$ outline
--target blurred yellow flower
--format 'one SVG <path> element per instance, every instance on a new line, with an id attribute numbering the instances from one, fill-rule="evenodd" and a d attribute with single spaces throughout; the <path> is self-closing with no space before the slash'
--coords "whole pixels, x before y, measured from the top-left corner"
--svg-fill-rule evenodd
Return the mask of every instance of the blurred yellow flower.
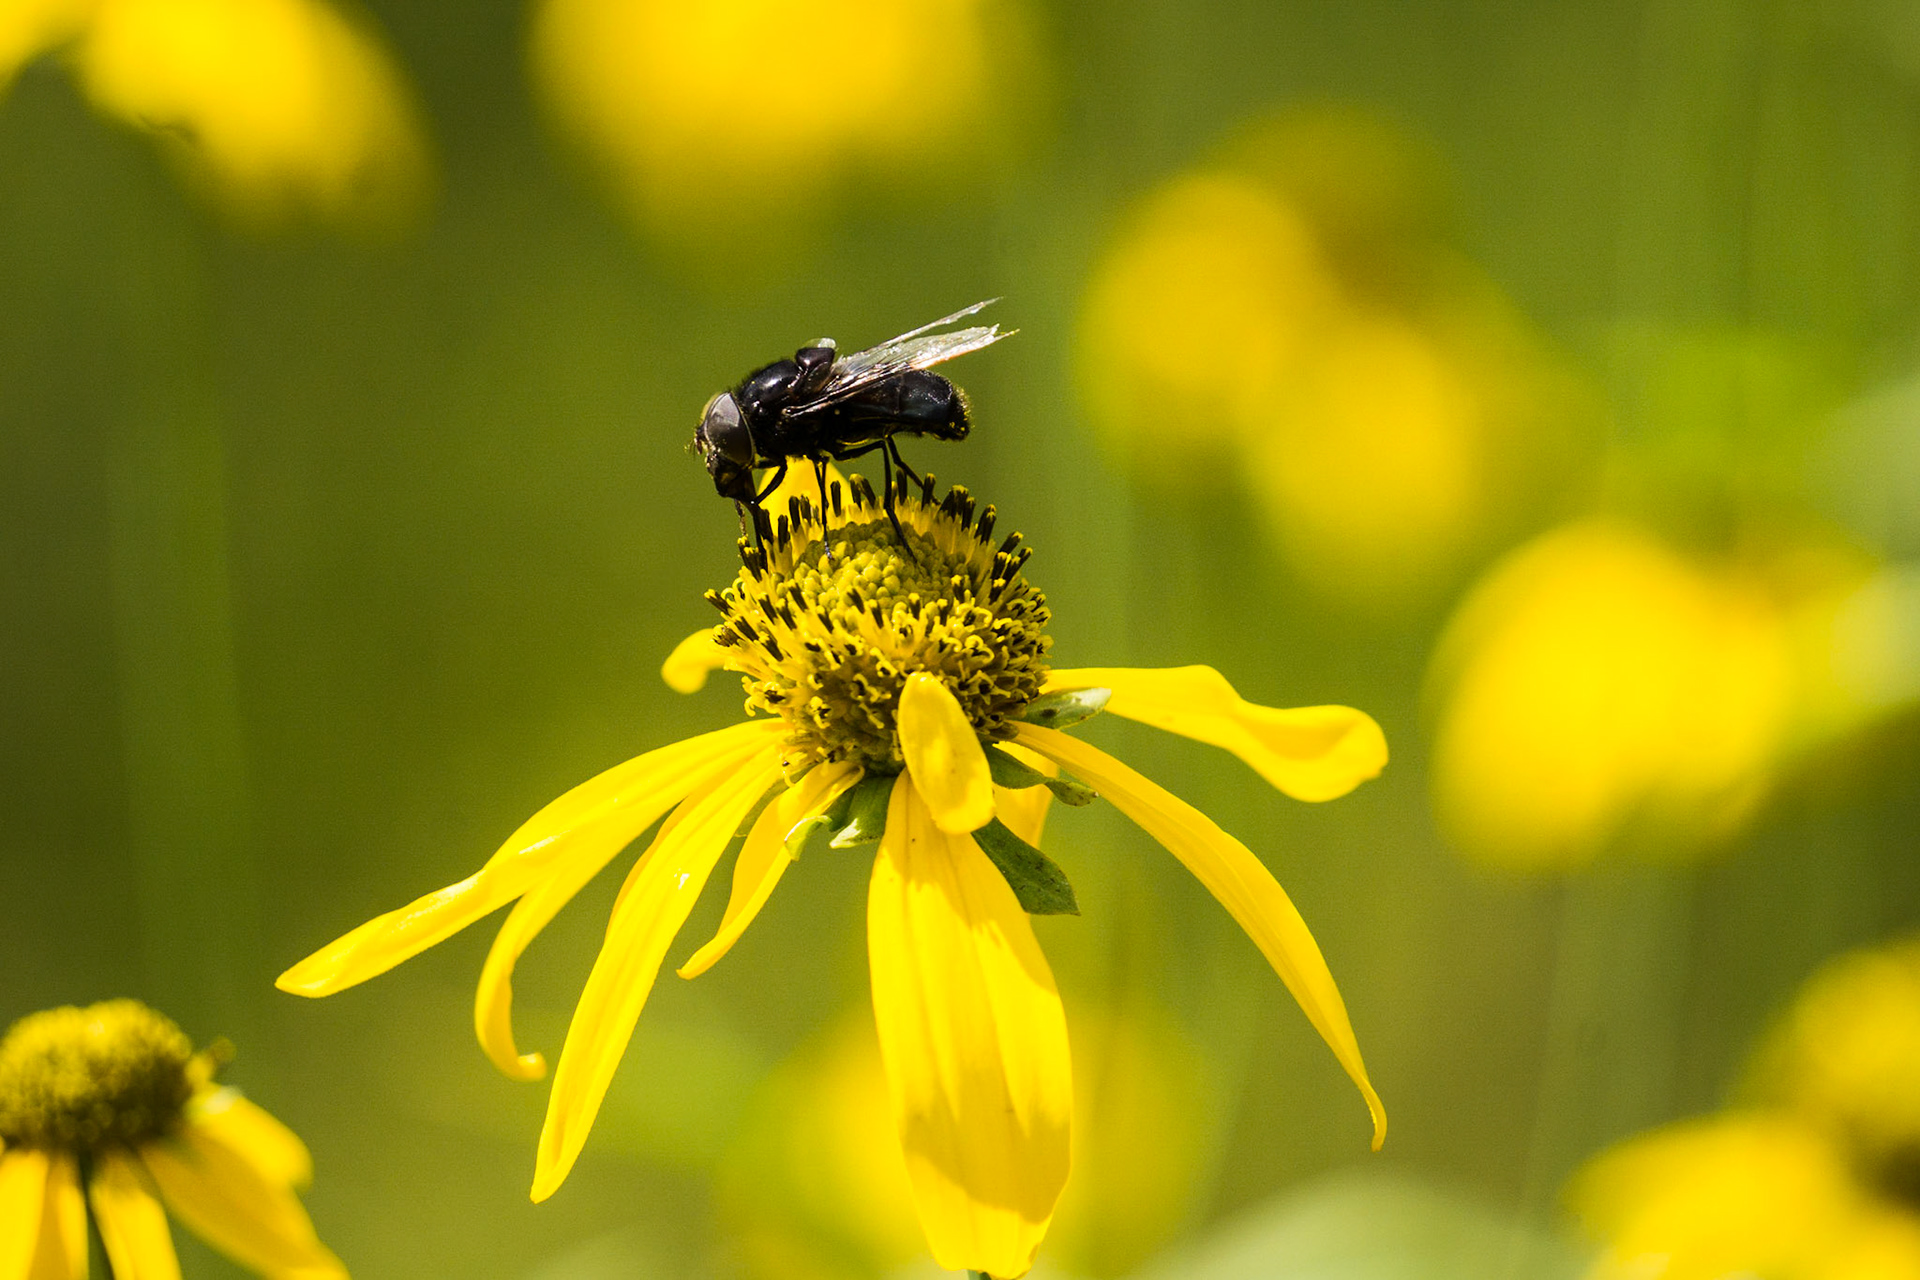
<path id="1" fill-rule="evenodd" d="M 426 192 L 429 164 L 420 124 L 398 72 L 374 34 L 321 0 L 9 0 L 0 7 L 0 85 L 23 60 L 64 46 L 81 87 L 97 110 L 154 135 L 190 181 L 242 225 L 267 230 L 307 217 L 361 227 L 390 227 L 415 213 Z"/>
<path id="2" fill-rule="evenodd" d="M 1577 443 L 1584 400 L 1513 309 L 1446 241 L 1438 228 L 1436 182 L 1405 142 L 1386 127 L 1348 111 L 1295 111 L 1270 120 L 1213 163 L 1162 184 L 1129 213 L 1093 271 L 1082 306 L 1078 358 L 1082 397 L 1103 437 L 1149 481 L 1194 486 L 1237 472 L 1294 572 L 1320 589 L 1354 603 L 1378 605 L 1432 596 L 1465 558 L 1543 499 Z"/>
<path id="3" fill-rule="evenodd" d="M 1637 1137 L 1599 1156 L 1578 1174 L 1569 1188 L 1569 1202 L 1606 1245 L 1592 1280 L 1714 1280 L 1736 1276 L 1770 1280 L 1915 1280 L 1920 1277 L 1920 1075 L 1920 942 L 1844 957 L 1816 977 L 1758 1058 L 1748 1107 Z"/>
<path id="4" fill-rule="evenodd" d="M 883 189 L 937 185 L 1004 150 L 1018 104 L 1032 93 L 1022 14 L 1011 0 L 822 0 L 802 7 L 776 0 L 711 0 L 697 5 L 658 0 L 541 0 L 534 14 L 531 53 L 535 80 L 561 130 L 603 171 L 632 210 L 653 230 L 697 237 L 747 230 L 762 236 L 823 201 L 852 177 L 869 176 Z"/>
<path id="5" fill-rule="evenodd" d="M 1660 859 L 1710 852 L 1741 827 L 1785 771 L 1920 700 L 1920 593 L 1910 573 L 1877 567 L 1857 552 L 1806 531 L 1771 530 L 1766 550 L 1710 558 L 1681 551 L 1635 522 L 1594 517 L 1552 530 L 1498 561 L 1460 603 L 1437 648 L 1428 685 L 1435 729 L 1430 783 L 1437 817 L 1453 844 L 1482 862 L 1517 870 L 1571 869 L 1611 850 Z"/>
<path id="6" fill-rule="evenodd" d="M 847 1017 L 789 1059 L 769 1078 L 720 1174 L 719 1194 L 728 1232 L 750 1274 L 770 1280 L 864 1280 L 894 1274 L 925 1254 L 887 1096 L 886 1080 L 871 1019 Z M 1136 1006 L 1123 1013 L 1095 1015 L 1081 1009 L 1072 1018 L 1074 1101 L 1072 1172 L 1058 1207 L 1046 1246 L 1051 1265 L 1075 1276 L 1101 1277 L 1127 1275 L 1170 1240 L 1192 1205 L 1210 1126 L 1209 1080 L 1196 1050 L 1160 1010 Z"/>
<path id="7" fill-rule="evenodd" d="M 1578 865 L 1617 841 L 1644 838 L 1652 850 L 1686 851 L 1731 826 L 1762 794 L 1788 726 L 1794 671 L 1785 615 L 1758 583 L 1698 566 L 1631 525 L 1593 520 L 1563 527 L 1520 549 L 1495 566 L 1458 609 L 1435 659 L 1435 682 L 1441 691 L 1432 762 L 1433 797 L 1442 825 L 1461 848 L 1486 861 L 1519 870 Z"/>
<path id="8" fill-rule="evenodd" d="M 88 1219 L 96 1224 L 114 1274 L 124 1280 L 178 1280 L 180 1273 L 162 1204 L 197 1234 L 247 1268 L 265 1276 L 345 1280 L 347 1272 L 317 1238 L 295 1191 L 310 1181 L 312 1163 L 302 1142 L 278 1121 L 233 1090 L 212 1083 L 217 1057 L 197 1053 L 174 1023 L 133 1000 L 114 1000 L 85 1008 L 65 1007 L 23 1017 L 0 1042 L 0 1276 L 12 1280 L 83 1280 L 88 1271 Z"/>
<path id="9" fill-rule="evenodd" d="M 1385 740 L 1370 717 L 1342 706 L 1280 711 L 1248 704 L 1211 668 L 1047 670 L 1049 608 L 1025 577 L 1018 535 L 993 544 L 994 514 L 957 489 L 937 502 L 930 484 L 901 504 L 904 548 L 863 478 L 832 484 L 826 512 L 805 499 L 813 478 L 789 481 L 786 519 L 764 548 L 742 548 L 745 568 L 724 592 L 709 594 L 726 620 L 679 645 L 662 670 L 674 688 L 692 689 L 721 667 L 742 674 L 749 720 L 639 757 L 576 788 L 530 819 L 476 875 L 363 925 L 282 974 L 281 989 L 319 997 L 373 977 L 517 898 L 484 967 L 475 1013 L 481 1045 L 504 1072 L 525 1079 L 543 1074 L 543 1060 L 514 1046 L 510 979 L 518 956 L 555 913 L 628 843 L 672 810 L 623 888 L 561 1053 L 538 1151 L 533 1197 L 553 1193 L 577 1159 L 665 955 L 731 838 L 765 797 L 735 862 L 732 892 L 716 936 L 678 969 L 683 978 L 703 973 L 740 938 L 802 848 L 875 846 L 866 932 L 880 1058 L 911 1197 L 934 1257 L 943 1266 L 1014 1278 L 1030 1268 L 1067 1177 L 1073 1091 L 1064 1010 L 1027 916 L 1078 910 L 1063 873 L 1036 848 L 1050 792 L 1077 804 L 1103 796 L 1175 854 L 1227 908 L 1271 963 L 1368 1101 L 1378 1146 L 1386 1125 L 1340 996 L 1315 941 L 1277 881 L 1246 847 L 1168 792 L 1059 728 L 1105 710 L 1229 749 L 1288 794 L 1315 801 L 1343 794 L 1385 766 Z"/>

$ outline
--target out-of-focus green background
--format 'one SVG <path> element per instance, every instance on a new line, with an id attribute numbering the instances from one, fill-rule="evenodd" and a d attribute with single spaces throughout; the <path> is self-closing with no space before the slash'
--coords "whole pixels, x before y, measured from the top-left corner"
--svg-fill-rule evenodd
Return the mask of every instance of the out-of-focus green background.
<path id="1" fill-rule="evenodd" d="M 1394 759 L 1383 777 L 1325 806 L 1288 802 L 1217 751 L 1115 723 L 1086 731 L 1247 840 L 1289 888 L 1327 953 L 1393 1122 L 1385 1152 L 1368 1155 L 1362 1106 L 1252 946 L 1175 862 L 1109 811 L 1056 811 L 1048 838 L 1086 913 L 1037 925 L 1067 1001 L 1081 1076 L 1081 1190 L 1042 1257 L 1051 1275 L 1200 1274 L 1288 1274 L 1541 1276 L 1578 1269 L 1559 1189 L 1581 1160 L 1631 1133 L 1723 1103 L 1756 1036 L 1822 959 L 1920 924 L 1920 586 L 1920 206 L 1920 15 L 1897 3 L 1061 3 L 736 5 L 727 23 L 593 28 L 593 4 L 374 4 L 354 18 L 384 46 L 414 128 L 403 206 L 363 225 L 297 193 L 266 213 L 170 155 L 196 137 L 130 126 L 58 51 L 24 65 L 0 101 L 0 1014 L 130 994 L 239 1049 L 228 1076 L 308 1139 L 319 1168 L 308 1202 L 323 1236 L 359 1277 L 865 1276 L 932 1268 L 863 1175 L 864 861 L 804 861 L 732 955 L 697 983 L 662 978 L 578 1170 L 549 1204 L 526 1201 L 545 1089 L 494 1075 L 468 1029 L 485 925 L 346 995 L 311 1003 L 272 990 L 278 970 L 364 919 L 469 873 L 529 812 L 606 765 L 738 716 L 730 680 L 681 698 L 656 673 L 729 573 L 737 524 L 684 444 L 708 395 L 820 333 L 860 347 L 985 296 L 1019 336 L 950 370 L 973 398 L 973 439 L 907 449 L 911 462 L 969 486 L 1030 538 L 1063 665 L 1216 665 L 1256 702 L 1361 706 L 1386 728 Z M 524 1042 L 555 1052 L 620 877 L 610 870 L 539 939 L 518 981 Z M 1527 599 L 1588 598 L 1601 604 L 1528 627 Z M 681 960 L 718 920 L 709 902 L 669 959 Z M 182 1240 L 189 1275 L 238 1274 Z"/>

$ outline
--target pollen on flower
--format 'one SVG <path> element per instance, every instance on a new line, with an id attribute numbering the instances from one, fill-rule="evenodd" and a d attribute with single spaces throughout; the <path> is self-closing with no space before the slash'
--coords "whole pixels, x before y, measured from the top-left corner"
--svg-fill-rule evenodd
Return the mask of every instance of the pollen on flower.
<path id="1" fill-rule="evenodd" d="M 742 546 L 744 567 L 730 587 L 708 595 L 726 617 L 714 637 L 728 652 L 727 667 L 742 674 L 749 712 L 780 716 L 791 728 L 786 766 L 791 774 L 820 761 L 854 761 L 875 773 L 897 773 L 903 765 L 894 720 L 907 676 L 931 673 L 950 689 L 983 741 L 1002 739 L 1045 682 L 1050 614 L 1043 595 L 1020 573 L 1028 557 L 1017 534 L 993 544 L 994 508 L 980 509 L 960 486 L 936 503 L 930 478 L 896 504 L 905 548 L 862 476 L 844 487 L 836 480 L 828 489 L 825 513 L 803 498 L 794 499 L 760 547 Z"/>
<path id="2" fill-rule="evenodd" d="M 120 998 L 84 1008 L 69 1006 L 32 1014 L 16 1022 L 0 1042 L 0 1138 L 5 1144 L 83 1152 L 113 1145 L 134 1145 L 166 1132 L 179 1123 L 203 1068 L 186 1036 L 173 1022 L 136 1001 Z"/>

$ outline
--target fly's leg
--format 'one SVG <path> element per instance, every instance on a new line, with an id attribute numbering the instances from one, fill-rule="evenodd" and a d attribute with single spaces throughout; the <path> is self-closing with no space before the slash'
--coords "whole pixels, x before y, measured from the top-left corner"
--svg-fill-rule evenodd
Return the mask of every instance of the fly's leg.
<path id="1" fill-rule="evenodd" d="M 918 485 L 924 488 L 926 483 L 924 479 L 909 466 L 899 452 L 897 441 L 894 437 L 890 436 L 884 440 L 884 446 L 890 458 L 892 464 Z"/>
<path id="2" fill-rule="evenodd" d="M 754 496 L 752 504 L 756 509 L 775 491 L 786 477 L 789 467 L 789 460 L 783 457 L 779 462 L 771 480 L 764 488 Z"/>
<path id="3" fill-rule="evenodd" d="M 883 508 L 894 531 L 900 548 L 917 566 L 918 559 L 897 516 L 895 502 L 896 490 L 901 482 L 889 460 L 884 469 Z"/>
<path id="4" fill-rule="evenodd" d="M 891 438 L 887 437 L 855 448 L 832 453 L 834 460 L 848 461 L 876 450 L 883 451 L 886 461 L 883 471 L 882 505 L 902 550 L 917 565 L 918 559 L 898 518 L 895 503 L 897 479 L 893 464 L 894 458 Z"/>
<path id="5" fill-rule="evenodd" d="M 826 526 L 828 511 L 827 484 L 827 471 L 828 465 L 825 458 L 814 458 L 813 462 L 819 493 L 819 516 L 823 531 Z"/>

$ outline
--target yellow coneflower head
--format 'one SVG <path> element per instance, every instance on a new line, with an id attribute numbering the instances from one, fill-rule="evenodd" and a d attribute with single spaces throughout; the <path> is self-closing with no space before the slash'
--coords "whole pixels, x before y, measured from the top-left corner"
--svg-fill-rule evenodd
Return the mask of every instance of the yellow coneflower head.
<path id="1" fill-rule="evenodd" d="M 1224 748 L 1294 798 L 1322 802 L 1344 794 L 1386 765 L 1386 742 L 1372 718 L 1345 706 L 1278 709 L 1248 702 L 1212 667 L 1049 669 L 1048 606 L 1025 576 L 1018 537 L 993 542 L 994 513 L 957 488 L 936 500 L 931 481 L 900 482 L 891 518 L 866 482 L 790 475 L 731 584 L 708 597 L 725 617 L 679 644 L 661 668 L 668 685 L 690 693 L 723 668 L 743 678 L 748 716 L 741 723 L 648 751 L 577 786 L 526 821 L 475 874 L 361 925 L 285 971 L 277 985 L 298 995 L 326 996 L 374 976 L 512 903 L 481 972 L 473 1019 L 482 1048 L 506 1074 L 525 1080 L 546 1074 L 544 1056 L 520 1051 L 512 1027 L 512 978 L 520 956 L 556 913 L 631 842 L 659 824 L 621 889 L 558 1059 L 535 1162 L 532 1199 L 552 1196 L 573 1169 L 675 938 L 739 832 L 730 893 L 717 931 L 675 971 L 694 979 L 727 955 L 807 848 L 871 852 L 866 925 L 876 1039 L 906 1180 L 928 1249 L 941 1266 L 1012 1280 L 1030 1270 L 1071 1166 L 1072 1064 L 1061 998 L 1028 917 L 1080 910 L 1066 873 L 1039 848 L 1048 803 L 1110 802 L 1188 867 L 1250 935 L 1364 1096 L 1378 1147 L 1386 1125 L 1343 1002 L 1317 945 L 1275 877 L 1250 850 L 1192 807 L 1067 730 L 1103 710 Z"/>
<path id="2" fill-rule="evenodd" d="M 795 496 L 764 547 L 742 547 L 745 564 L 733 584 L 707 596 L 726 616 L 713 638 L 726 651 L 728 667 L 742 674 L 749 712 L 780 716 L 790 729 L 788 768 L 793 775 L 816 762 L 853 762 L 874 773 L 897 774 L 904 765 L 897 719 L 909 675 L 930 674 L 951 692 L 978 738 L 989 742 L 1011 737 L 1011 725 L 1038 696 L 1047 677 L 1049 611 L 1042 593 L 1021 575 L 1028 556 L 1017 533 L 993 544 L 994 507 L 979 510 L 962 487 L 935 503 L 930 479 L 917 495 L 902 496 L 897 512 L 905 544 L 879 507 L 864 477 L 853 478 L 845 501 L 837 480 L 823 497 L 831 513 Z"/>
<path id="3" fill-rule="evenodd" d="M 82 1008 L 69 1006 L 32 1014 L 15 1023 L 0 1043 L 0 1143 L 89 1153 L 107 1145 L 134 1146 L 177 1127 L 197 1086 L 210 1074 L 208 1063 L 196 1060 L 189 1040 L 172 1021 L 136 1001 L 121 998 Z"/>
<path id="4" fill-rule="evenodd" d="M 167 1220 L 169 1213 L 234 1261 L 260 1275 L 308 1280 L 346 1280 L 346 1270 L 318 1239 L 296 1192 L 311 1179 L 311 1159 L 298 1137 L 235 1090 L 214 1084 L 213 1075 L 228 1053 L 223 1042 L 197 1054 L 177 1024 L 137 1001 L 119 998 L 83 1008 L 70 1006 L 27 1015 L 0 1038 L 0 1279 L 83 1280 L 88 1273 L 89 1221 L 96 1228 L 114 1275 L 135 1280 L 164 1280 L 181 1275 Z"/>

